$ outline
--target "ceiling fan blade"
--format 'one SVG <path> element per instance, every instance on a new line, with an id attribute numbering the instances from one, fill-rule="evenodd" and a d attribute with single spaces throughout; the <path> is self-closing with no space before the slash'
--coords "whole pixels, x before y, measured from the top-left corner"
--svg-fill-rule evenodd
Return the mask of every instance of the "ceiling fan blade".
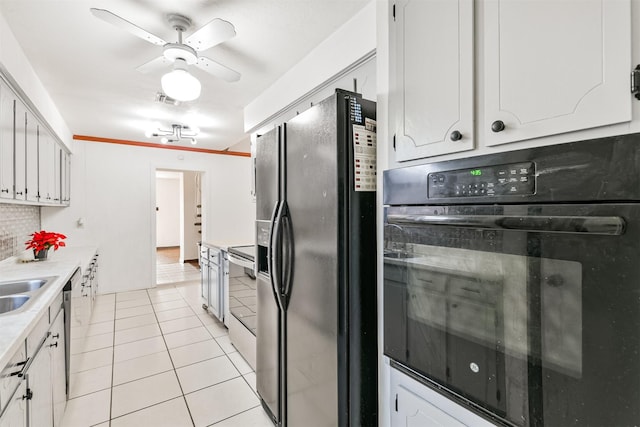
<path id="1" fill-rule="evenodd" d="M 205 57 L 199 57 L 198 61 L 195 65 L 202 70 L 224 80 L 228 82 L 234 82 L 240 80 L 240 73 L 225 66 L 217 62 Z"/>
<path id="2" fill-rule="evenodd" d="M 162 69 L 170 65 L 171 61 L 164 57 L 163 55 L 145 63 L 136 68 L 137 71 L 144 73 L 151 73 Z"/>
<path id="3" fill-rule="evenodd" d="M 90 10 L 93 15 L 111 24 L 121 28 L 142 39 L 158 46 L 164 46 L 167 42 L 130 22 L 107 10 L 95 8 L 91 8 Z"/>
<path id="4" fill-rule="evenodd" d="M 229 22 L 216 18 L 196 31 L 187 38 L 186 38 L 185 43 L 197 51 L 203 51 L 232 38 L 236 35 L 234 26 Z"/>

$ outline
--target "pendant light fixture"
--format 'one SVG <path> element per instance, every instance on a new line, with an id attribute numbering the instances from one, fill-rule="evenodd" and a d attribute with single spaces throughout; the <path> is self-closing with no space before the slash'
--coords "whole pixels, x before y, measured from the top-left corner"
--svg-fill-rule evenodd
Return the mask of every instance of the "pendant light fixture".
<path id="1" fill-rule="evenodd" d="M 199 129 L 196 127 L 191 127 L 186 125 L 176 124 L 172 124 L 170 129 L 164 128 L 159 124 L 156 124 L 153 129 L 147 130 L 145 134 L 148 138 L 155 137 L 160 137 L 163 144 L 178 142 L 185 140 L 189 141 L 194 146 L 197 142 L 196 137 L 199 133 Z"/>
<path id="2" fill-rule="evenodd" d="M 176 58 L 174 64 L 173 70 L 170 72 L 162 76 L 161 81 L 162 88 L 165 94 L 179 101 L 185 102 L 195 100 L 200 96 L 201 90 L 201 84 L 198 79 L 188 72 L 187 67 L 187 62 L 181 58 Z"/>

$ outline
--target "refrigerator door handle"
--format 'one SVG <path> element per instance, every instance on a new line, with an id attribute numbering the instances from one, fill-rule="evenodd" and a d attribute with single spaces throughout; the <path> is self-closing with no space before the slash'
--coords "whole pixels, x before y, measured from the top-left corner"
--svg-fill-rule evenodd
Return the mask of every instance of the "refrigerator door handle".
<path id="1" fill-rule="evenodd" d="M 281 260 L 282 250 L 282 243 L 281 228 L 283 207 L 286 203 L 278 201 L 274 212 L 275 216 L 273 219 L 270 237 L 270 243 L 268 251 L 271 284 L 278 306 L 282 309 L 284 309 L 282 298 L 282 264 Z"/>
<path id="2" fill-rule="evenodd" d="M 290 296 L 292 281 L 294 262 L 294 247 L 293 230 L 288 207 L 284 201 L 281 218 L 282 226 L 283 262 L 282 282 L 283 305 L 286 307 Z"/>
<path id="3" fill-rule="evenodd" d="M 273 264 L 274 266 L 273 258 L 275 227 L 277 216 L 279 211 L 280 201 L 276 201 L 272 213 L 270 223 L 268 243 L 267 252 L 267 266 L 269 274 L 269 280 L 275 297 L 277 300 L 276 285 L 276 280 L 278 280 L 274 277 L 274 273 Z"/>

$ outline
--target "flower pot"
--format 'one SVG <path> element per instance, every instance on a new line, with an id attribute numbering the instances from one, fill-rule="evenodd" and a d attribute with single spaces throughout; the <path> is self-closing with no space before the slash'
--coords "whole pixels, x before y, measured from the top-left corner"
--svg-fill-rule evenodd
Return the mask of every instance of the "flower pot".
<path id="1" fill-rule="evenodd" d="M 37 260 L 43 260 L 47 259 L 48 253 L 48 249 L 37 251 L 34 248 L 34 258 Z"/>

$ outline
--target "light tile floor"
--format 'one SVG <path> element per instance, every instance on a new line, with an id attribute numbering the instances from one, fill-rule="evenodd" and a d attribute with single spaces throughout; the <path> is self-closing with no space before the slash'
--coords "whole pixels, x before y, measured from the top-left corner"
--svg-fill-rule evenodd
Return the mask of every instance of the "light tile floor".
<path id="1" fill-rule="evenodd" d="M 156 283 L 159 285 L 185 281 L 198 280 L 200 279 L 200 271 L 198 267 L 190 263 L 171 263 L 169 264 L 157 264 L 156 269 Z"/>
<path id="2" fill-rule="evenodd" d="M 217 427 L 274 426 L 261 407 L 255 388 L 255 373 L 230 343 L 227 330 L 222 324 L 202 310 L 199 295 L 199 281 L 191 281 L 159 286 L 154 289 L 103 295 L 97 298 L 88 334 L 86 352 L 72 355 L 71 392 L 61 427 L 103 427 L 152 426 L 156 427 L 205 426 L 213 425 Z"/>

